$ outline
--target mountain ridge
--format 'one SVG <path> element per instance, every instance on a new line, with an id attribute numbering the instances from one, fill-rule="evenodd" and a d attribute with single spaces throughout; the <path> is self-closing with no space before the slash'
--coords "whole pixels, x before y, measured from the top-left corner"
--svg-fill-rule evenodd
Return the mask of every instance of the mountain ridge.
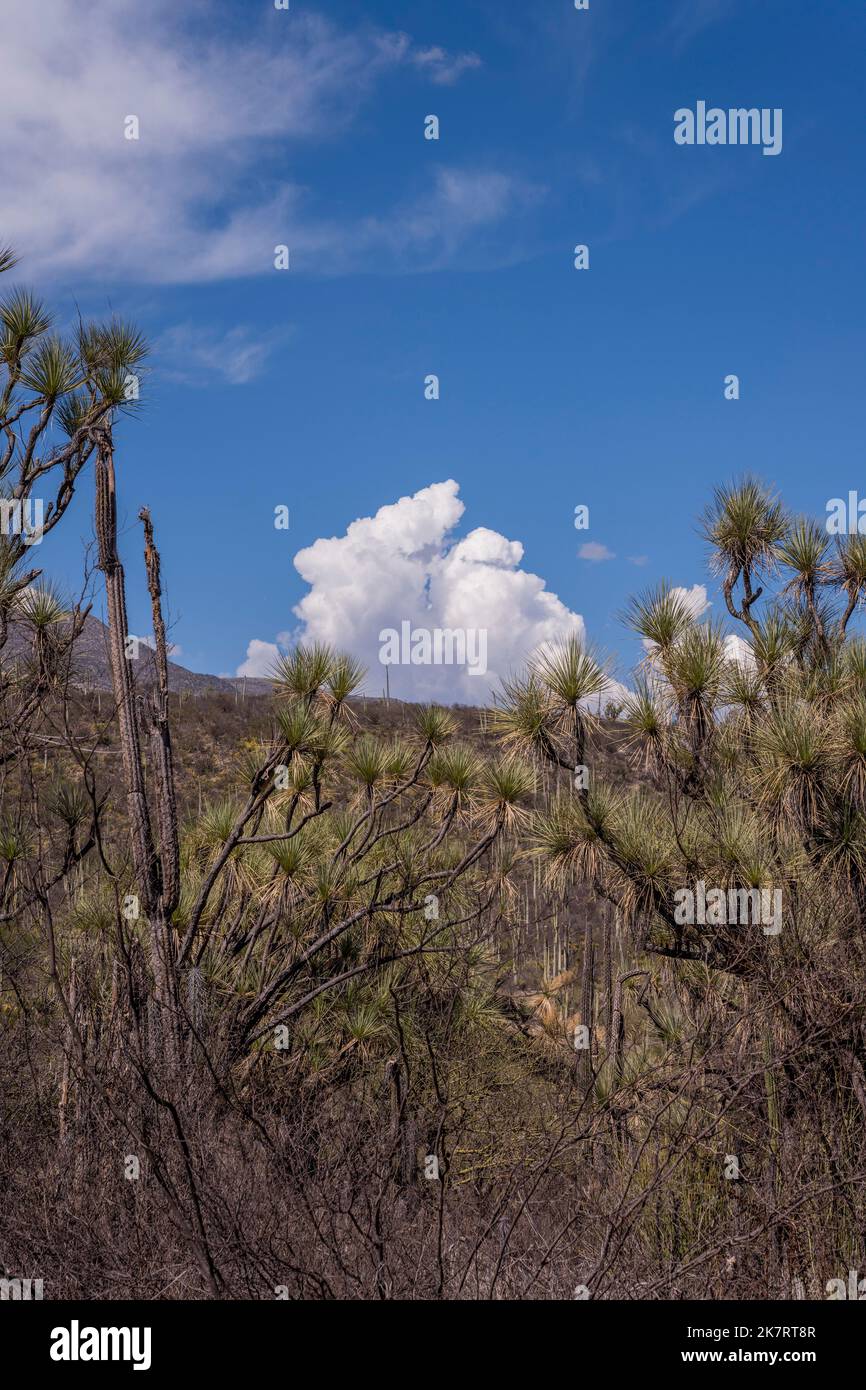
<path id="1" fill-rule="evenodd" d="M 107 625 L 89 613 L 73 646 L 72 683 L 83 690 L 110 691 L 112 686 Z M 184 693 L 195 696 L 229 690 L 242 689 L 251 694 L 269 694 L 273 687 L 267 679 L 255 677 L 223 677 L 192 671 L 179 663 L 168 659 L 169 690 L 173 693 Z M 31 647 L 31 636 L 27 625 L 20 621 L 10 621 L 7 644 L 0 655 L 0 665 L 28 658 Z M 155 653 L 143 639 L 139 643 L 136 661 L 136 680 L 145 687 L 152 685 L 156 677 Z"/>

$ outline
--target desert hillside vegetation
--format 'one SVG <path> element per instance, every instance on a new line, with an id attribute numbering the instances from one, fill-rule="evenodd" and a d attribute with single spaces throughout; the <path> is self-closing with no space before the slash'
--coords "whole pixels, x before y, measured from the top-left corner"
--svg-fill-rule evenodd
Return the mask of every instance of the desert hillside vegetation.
<path id="1" fill-rule="evenodd" d="M 776 1298 L 822 1295 L 828 1281 L 864 1267 L 866 1151 L 866 644 L 855 627 L 866 584 L 866 537 L 832 537 L 751 478 L 715 490 L 702 523 L 726 613 L 699 618 L 681 591 L 663 585 L 636 598 L 625 616 L 645 651 L 628 702 L 604 718 L 605 663 L 574 637 L 536 654 L 483 711 L 366 701 L 363 669 L 349 654 L 302 644 L 279 662 L 269 697 L 206 689 L 199 699 L 171 690 L 155 498 L 119 553 L 117 513 L 124 497 L 123 442 L 147 348 L 138 331 L 115 319 L 59 335 L 35 294 L 15 288 L 0 301 L 0 490 L 9 503 L 45 498 L 43 548 L 9 517 L 0 552 L 0 1275 L 44 1278 L 46 1297 L 295 1299 Z M 94 492 L 94 553 L 82 561 L 82 598 L 59 593 L 40 568 L 85 470 Z M 74 652 L 94 595 L 106 608 L 111 692 L 95 692 L 77 679 Z M 146 682 L 129 656 L 125 579 L 133 567 L 149 588 L 155 640 Z"/>

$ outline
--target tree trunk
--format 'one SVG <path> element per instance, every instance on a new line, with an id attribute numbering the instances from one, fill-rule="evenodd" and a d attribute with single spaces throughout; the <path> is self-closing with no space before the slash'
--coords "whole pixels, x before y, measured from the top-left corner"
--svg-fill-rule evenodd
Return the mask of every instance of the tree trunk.
<path id="1" fill-rule="evenodd" d="M 128 629 L 124 573 L 117 549 L 116 490 L 112 439 L 107 430 L 100 440 L 96 465 L 96 529 L 99 551 L 99 567 L 105 578 L 109 624 L 109 649 L 114 697 L 117 709 L 134 867 L 141 900 L 151 930 L 151 964 L 160 1041 L 157 1045 L 167 1063 L 174 1069 L 179 1063 L 178 1004 L 168 917 L 164 908 L 161 865 L 156 852 L 145 790 L 136 701 L 136 691 L 127 643 Z"/>

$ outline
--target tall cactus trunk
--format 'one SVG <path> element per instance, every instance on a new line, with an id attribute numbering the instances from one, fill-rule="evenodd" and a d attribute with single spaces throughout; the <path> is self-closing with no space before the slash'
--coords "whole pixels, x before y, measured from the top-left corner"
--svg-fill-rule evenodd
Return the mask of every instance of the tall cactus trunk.
<path id="1" fill-rule="evenodd" d="M 168 709 L 168 664 L 166 635 L 161 606 L 160 557 L 155 545 L 153 528 L 149 510 L 143 507 L 139 514 L 145 532 L 145 563 L 152 610 L 157 678 L 152 701 L 151 752 L 158 779 L 158 823 L 160 847 L 162 912 L 167 921 L 177 907 L 180 895 L 180 861 L 172 748 Z"/>
<path id="2" fill-rule="evenodd" d="M 151 935 L 151 961 L 159 1036 L 157 1051 L 173 1071 L 179 1064 L 179 1016 L 173 948 L 170 932 L 168 905 L 165 898 L 163 867 L 157 854 L 145 789 L 135 685 L 128 648 L 128 626 L 124 572 L 117 549 L 116 482 L 111 434 L 107 430 L 100 439 L 96 465 L 96 529 L 99 552 L 99 567 L 105 579 L 109 624 L 109 650 L 114 698 L 117 710 L 134 867 L 143 907 L 149 923 Z M 157 766 L 165 776 L 166 763 L 157 759 Z M 167 770 L 171 772 L 169 744 Z M 168 844 L 170 863 L 171 839 Z"/>
<path id="3" fill-rule="evenodd" d="M 113 689 L 117 710 L 134 861 L 146 909 L 151 911 L 157 864 L 144 787 L 134 679 L 127 648 L 128 630 L 124 572 L 117 550 L 116 488 L 112 446 L 109 439 L 99 449 L 96 466 L 96 530 L 99 549 L 99 567 L 104 575 L 108 610 L 109 650 Z"/>

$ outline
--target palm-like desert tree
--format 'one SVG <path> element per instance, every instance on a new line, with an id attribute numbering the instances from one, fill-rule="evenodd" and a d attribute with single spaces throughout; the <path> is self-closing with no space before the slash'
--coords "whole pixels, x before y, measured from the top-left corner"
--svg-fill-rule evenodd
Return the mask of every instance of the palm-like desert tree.
<path id="1" fill-rule="evenodd" d="M 827 562 L 823 582 L 837 586 L 846 596 L 847 602 L 839 621 L 836 635 L 838 639 L 844 638 L 852 614 L 866 592 L 866 536 L 857 534 L 836 539 L 836 554 Z"/>
<path id="2" fill-rule="evenodd" d="M 773 570 L 777 557 L 777 548 L 786 536 L 789 524 L 782 503 L 756 479 L 747 478 L 741 482 L 716 488 L 712 500 L 702 518 L 702 531 L 711 546 L 710 565 L 712 572 L 720 576 L 726 605 L 730 615 L 752 627 L 754 621 L 751 611 L 764 590 L 755 580 Z M 735 590 L 738 582 L 743 586 L 740 607 L 736 607 Z"/>

